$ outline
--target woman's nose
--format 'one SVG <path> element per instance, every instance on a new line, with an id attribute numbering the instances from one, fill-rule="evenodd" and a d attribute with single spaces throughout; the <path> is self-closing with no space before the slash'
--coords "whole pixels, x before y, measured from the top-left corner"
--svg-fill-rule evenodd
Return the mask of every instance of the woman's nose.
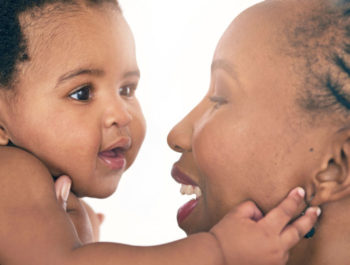
<path id="1" fill-rule="evenodd" d="M 201 119 L 203 114 L 205 113 L 206 107 L 206 98 L 204 98 L 185 118 L 176 125 L 173 128 L 169 133 L 167 139 L 168 144 L 174 151 L 183 153 L 192 151 L 193 131 L 195 130 L 197 122 Z"/>
<path id="2" fill-rule="evenodd" d="M 173 149 L 174 151 L 184 153 L 184 152 L 188 152 L 192 150 L 192 142 L 191 144 L 192 138 L 192 126 L 191 121 L 188 116 L 185 118 L 172 128 L 168 135 L 167 140 L 169 147 Z"/>
<path id="3" fill-rule="evenodd" d="M 108 103 L 106 102 L 104 117 L 103 123 L 104 122 L 104 127 L 108 128 L 114 125 L 118 127 L 124 127 L 128 125 L 131 121 L 132 120 L 132 116 L 128 108 L 127 103 L 122 100 L 123 99 L 117 98 L 118 99 L 111 100 L 110 99 Z"/>

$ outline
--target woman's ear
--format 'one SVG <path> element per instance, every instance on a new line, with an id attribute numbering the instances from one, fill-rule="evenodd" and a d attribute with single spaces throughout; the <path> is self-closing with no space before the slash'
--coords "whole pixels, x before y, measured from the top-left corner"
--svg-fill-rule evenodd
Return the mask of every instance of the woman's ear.
<path id="1" fill-rule="evenodd" d="M 0 124 L 0 146 L 4 146 L 8 144 L 9 140 L 9 137 L 5 128 Z"/>
<path id="2" fill-rule="evenodd" d="M 313 178 L 313 182 L 314 192 L 313 197 L 310 203 L 312 205 L 321 205 L 325 203 L 335 201 L 350 196 L 350 174 L 349 170 L 350 164 L 350 129 L 346 129 L 336 134 L 331 151 L 327 156 L 325 163 L 325 168 L 321 168 Z"/>

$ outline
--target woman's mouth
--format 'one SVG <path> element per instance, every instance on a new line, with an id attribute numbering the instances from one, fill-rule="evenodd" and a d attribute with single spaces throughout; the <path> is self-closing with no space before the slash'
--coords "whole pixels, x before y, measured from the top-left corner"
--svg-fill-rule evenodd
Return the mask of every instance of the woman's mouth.
<path id="1" fill-rule="evenodd" d="M 122 148 L 118 147 L 110 150 L 100 152 L 98 155 L 98 156 L 107 166 L 108 167 L 113 170 L 119 170 L 124 169 L 126 165 L 125 150 Z"/>
<path id="2" fill-rule="evenodd" d="M 181 194 L 186 195 L 195 195 L 195 199 L 193 199 L 188 202 L 179 209 L 177 215 L 177 220 L 179 225 L 190 215 L 198 204 L 200 198 L 202 194 L 201 190 L 197 184 L 188 176 L 184 173 L 175 165 L 174 165 L 171 172 L 172 177 L 179 183 L 181 184 L 181 188 L 180 190 Z"/>

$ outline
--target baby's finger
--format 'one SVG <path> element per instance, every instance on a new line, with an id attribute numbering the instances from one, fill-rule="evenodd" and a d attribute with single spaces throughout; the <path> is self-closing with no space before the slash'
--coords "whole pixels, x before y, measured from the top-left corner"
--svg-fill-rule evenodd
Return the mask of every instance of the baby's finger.
<path id="1" fill-rule="evenodd" d="M 270 228 L 278 233 L 280 233 L 289 222 L 296 216 L 301 213 L 302 206 L 304 203 L 305 190 L 299 187 L 292 190 L 288 195 L 277 207 L 273 209 L 260 221 Z"/>
<path id="2" fill-rule="evenodd" d="M 58 201 L 63 208 L 65 210 L 66 210 L 67 202 L 71 185 L 71 180 L 68 176 L 62 175 L 57 179 L 55 183 L 55 187 L 56 197 Z"/>
<path id="3" fill-rule="evenodd" d="M 321 211 L 319 207 L 312 207 L 307 210 L 305 214 L 297 219 L 292 223 L 286 227 L 284 231 L 281 234 L 281 239 L 286 249 L 289 249 L 296 245 L 312 228 L 315 224 L 319 215 L 321 214 Z"/>
<path id="4" fill-rule="evenodd" d="M 262 213 L 258 208 L 254 202 L 250 201 L 247 201 L 242 203 L 235 208 L 234 212 L 238 217 L 252 219 L 250 220 L 258 221 L 263 217 Z"/>

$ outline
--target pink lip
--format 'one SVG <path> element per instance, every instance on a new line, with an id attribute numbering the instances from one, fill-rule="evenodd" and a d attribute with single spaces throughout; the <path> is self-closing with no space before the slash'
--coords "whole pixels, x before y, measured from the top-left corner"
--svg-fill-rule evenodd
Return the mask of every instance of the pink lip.
<path id="1" fill-rule="evenodd" d="M 107 166 L 113 170 L 120 170 L 125 168 L 126 164 L 125 151 L 131 148 L 131 139 L 127 137 L 124 137 L 104 150 L 104 151 L 99 152 L 98 156 Z"/>
<path id="2" fill-rule="evenodd" d="M 113 155 L 111 152 L 113 151 L 106 151 L 104 152 L 99 153 L 99 157 L 107 166 L 113 170 L 120 170 L 125 168 L 126 164 L 126 159 L 123 153 L 121 152 L 119 152 Z"/>
<path id="3" fill-rule="evenodd" d="M 121 148 L 125 150 L 130 149 L 131 145 L 131 138 L 127 137 L 124 137 L 120 139 L 116 142 L 111 145 L 107 148 L 106 148 L 102 151 L 100 152 L 109 151 L 116 148 Z"/>
<path id="4" fill-rule="evenodd" d="M 175 180 L 177 182 L 181 184 L 196 186 L 198 186 L 191 178 L 180 170 L 175 164 L 172 169 L 171 171 L 171 175 Z"/>

